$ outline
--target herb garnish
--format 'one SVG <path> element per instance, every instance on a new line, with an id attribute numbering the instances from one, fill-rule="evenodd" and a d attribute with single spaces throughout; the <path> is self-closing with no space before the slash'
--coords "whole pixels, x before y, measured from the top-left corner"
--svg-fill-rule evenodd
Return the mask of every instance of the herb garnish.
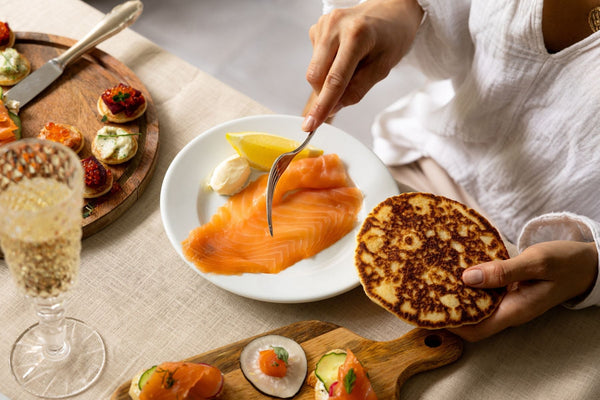
<path id="1" fill-rule="evenodd" d="M 101 122 L 105 122 L 109 119 L 108 118 L 106 114 L 104 115 L 103 116 L 101 120 Z"/>
<path id="2" fill-rule="evenodd" d="M 87 218 L 88 217 L 92 214 L 94 207 L 91 203 L 87 203 L 83 208 L 83 218 Z"/>
<path id="3" fill-rule="evenodd" d="M 124 93 L 120 91 L 117 94 L 112 97 L 112 100 L 116 103 L 121 102 L 131 97 L 131 94 L 129 93 Z"/>
<path id="4" fill-rule="evenodd" d="M 126 134 L 99 134 L 96 136 L 101 137 L 118 137 L 133 136 L 137 136 L 142 134 L 140 133 L 128 133 Z"/>
<path id="5" fill-rule="evenodd" d="M 356 375 L 353 368 L 351 368 L 345 376 L 344 379 L 344 387 L 346 391 L 346 393 L 350 394 L 356 381 Z"/>
<path id="6" fill-rule="evenodd" d="M 272 348 L 276 355 L 278 359 L 283 361 L 286 365 L 288 362 L 289 354 L 287 350 L 281 347 L 272 346 Z"/>
<path id="7" fill-rule="evenodd" d="M 162 388 L 164 388 L 168 389 L 172 387 L 176 381 L 173 376 L 179 368 L 178 366 L 175 370 L 171 371 L 164 369 L 156 369 L 155 373 L 159 373 L 163 374 L 161 385 Z"/>

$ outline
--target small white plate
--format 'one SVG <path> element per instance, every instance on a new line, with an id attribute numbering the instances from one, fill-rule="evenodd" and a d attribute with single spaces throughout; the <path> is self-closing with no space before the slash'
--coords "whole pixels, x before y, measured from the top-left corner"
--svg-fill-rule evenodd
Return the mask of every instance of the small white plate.
<path id="1" fill-rule="evenodd" d="M 162 221 L 168 237 L 177 252 L 188 265 L 212 283 L 228 291 L 245 297 L 268 302 L 287 303 L 297 303 L 315 301 L 335 296 L 359 286 L 359 279 L 354 266 L 355 238 L 361 223 L 374 206 L 388 197 L 398 194 L 399 190 L 389 171 L 376 155 L 355 138 L 337 128 L 325 124 L 320 127 L 311 141 L 311 145 L 323 149 L 325 153 L 337 153 L 346 165 L 350 177 L 364 195 L 363 205 L 355 228 L 338 242 L 309 259 L 305 259 L 277 274 L 245 274 L 233 276 L 203 273 L 183 256 L 181 243 L 193 229 L 207 222 L 216 211 L 228 199 L 209 190 L 207 183 L 215 166 L 227 157 L 236 153 L 225 138 L 226 132 L 259 131 L 288 137 L 302 143 L 307 134 L 301 130 L 302 117 L 279 115 L 263 115 L 243 118 L 224 123 L 206 131 L 188 143 L 176 156 L 167 170 L 161 190 L 160 205 Z"/>

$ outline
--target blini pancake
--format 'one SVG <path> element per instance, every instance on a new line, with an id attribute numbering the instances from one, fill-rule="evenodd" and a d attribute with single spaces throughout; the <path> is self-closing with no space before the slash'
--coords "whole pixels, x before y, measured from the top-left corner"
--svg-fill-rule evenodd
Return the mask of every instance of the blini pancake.
<path id="1" fill-rule="evenodd" d="M 464 284 L 461 277 L 465 268 L 496 259 L 507 259 L 509 255 L 498 231 L 478 212 L 456 201 L 427 193 L 412 192 L 388 198 L 375 207 L 365 219 L 357 236 L 357 245 L 355 260 L 361 283 L 368 297 L 373 301 L 405 321 L 417 326 L 430 329 L 446 328 L 478 323 L 492 314 L 506 292 L 506 288 L 492 289 L 482 289 L 472 288 Z"/>
<path id="2" fill-rule="evenodd" d="M 13 59 L 13 61 L 9 63 L 12 67 L 8 70 L 0 73 L 0 85 L 5 86 L 11 86 L 15 85 L 26 77 L 31 71 L 31 65 L 28 59 L 22 54 L 12 48 L 3 49 L 1 55 L 5 60 Z M 16 58 L 12 58 L 16 55 Z"/>

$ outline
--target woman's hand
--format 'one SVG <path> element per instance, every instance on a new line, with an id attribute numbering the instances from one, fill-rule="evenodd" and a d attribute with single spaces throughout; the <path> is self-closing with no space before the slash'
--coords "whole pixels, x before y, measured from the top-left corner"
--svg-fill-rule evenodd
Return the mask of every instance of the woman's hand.
<path id="1" fill-rule="evenodd" d="M 471 267 L 463 272 L 463 281 L 470 286 L 480 288 L 508 287 L 508 291 L 496 311 L 488 318 L 477 324 L 451 329 L 451 331 L 469 341 L 476 341 L 492 335 L 506 328 L 523 324 L 542 314 L 551 308 L 572 299 L 586 295 L 595 283 L 598 270 L 598 256 L 594 242 L 553 241 L 539 243 L 531 246 L 512 259 L 490 262 Z"/>
<path id="2" fill-rule="evenodd" d="M 370 0 L 354 7 L 345 9 L 336 9 L 320 18 L 317 24 L 311 27 L 309 34 L 313 45 L 313 55 L 307 71 L 307 79 L 318 96 L 307 115 L 302 128 L 306 131 L 316 129 L 322 122 L 345 106 L 357 103 L 373 85 L 387 76 L 389 72 L 409 50 L 421 21 L 424 12 L 415 0 Z"/>

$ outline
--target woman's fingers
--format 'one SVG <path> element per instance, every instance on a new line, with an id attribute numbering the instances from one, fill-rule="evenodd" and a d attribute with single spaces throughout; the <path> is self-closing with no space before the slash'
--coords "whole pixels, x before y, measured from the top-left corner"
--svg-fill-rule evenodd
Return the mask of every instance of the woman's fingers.
<path id="1" fill-rule="evenodd" d="M 313 33 L 316 37 L 312 39 L 314 47 L 313 56 L 307 70 L 306 78 L 318 96 L 303 126 L 304 130 L 308 131 L 314 129 L 345 104 L 344 97 L 351 81 L 355 82 L 358 78 L 356 74 L 357 68 L 362 59 L 371 51 L 374 40 L 363 34 L 361 25 L 353 22 L 344 23 L 343 18 L 348 15 L 346 11 L 334 11 L 323 28 L 314 28 Z"/>
<path id="2" fill-rule="evenodd" d="M 557 281 L 558 285 L 562 284 L 567 288 L 580 292 L 590 287 L 596 279 L 598 256 L 594 242 L 589 243 L 570 241 L 553 241 L 540 243 L 526 249 L 518 256 L 505 260 L 497 260 L 477 265 L 469 268 L 464 271 L 462 276 L 465 283 L 470 286 L 484 288 L 503 287 L 515 282 L 536 281 Z M 575 275 L 573 271 L 579 271 Z"/>
<path id="3" fill-rule="evenodd" d="M 452 329 L 452 331 L 467 340 L 473 341 L 482 339 L 509 327 L 519 325 L 529 321 L 555 306 L 578 297 L 585 296 L 596 282 L 598 267 L 598 255 L 595 242 L 554 241 L 534 244 L 519 255 L 509 260 L 494 261 L 471 267 L 463 272 L 463 280 L 470 286 L 482 288 L 502 287 L 506 286 L 508 290 L 497 310 L 488 318 L 477 324 Z"/>
<path id="4" fill-rule="evenodd" d="M 307 125 L 303 127 L 304 130 L 309 131 L 316 128 L 319 125 L 344 104 L 341 101 L 351 80 L 362 55 L 362 51 L 357 45 L 357 43 L 342 43 L 334 60 L 325 77 L 322 85 L 319 90 L 317 99 L 309 115 L 313 118 L 312 122 L 313 126 Z M 318 70 L 314 76 L 320 76 Z M 313 84 L 317 83 L 315 78 Z M 312 85 L 318 87 L 319 85 Z"/>
<path id="5" fill-rule="evenodd" d="M 351 8 L 334 10 L 321 18 L 310 30 L 309 34 L 314 50 L 307 72 L 306 77 L 317 97 L 304 122 L 303 129 L 310 132 L 343 106 L 357 103 L 375 83 L 383 79 L 409 49 L 424 12 L 415 0 L 371 0 Z"/>
<path id="6" fill-rule="evenodd" d="M 323 29 L 319 28 L 319 25 L 314 25 L 310 30 L 311 39 L 313 46 L 313 54 L 307 69 L 306 78 L 309 83 L 315 92 L 319 93 L 327 75 L 338 52 L 339 44 L 339 36 L 333 32 L 326 31 L 324 34 L 320 33 Z"/>
<path id="7" fill-rule="evenodd" d="M 465 326 L 449 329 L 454 333 L 469 341 L 477 341 L 493 335 L 507 328 L 521 325 L 531 320 L 545 312 L 557 304 L 553 301 L 549 301 L 548 292 L 552 290 L 549 283 L 544 282 L 531 285 L 518 286 L 508 291 L 497 309 L 491 316 L 477 324 Z"/>
<path id="8" fill-rule="evenodd" d="M 503 287 L 515 282 L 537 279 L 544 279 L 544 270 L 538 262 L 527 257 L 518 256 L 507 260 L 497 260 L 485 263 L 466 269 L 462 275 L 463 281 L 470 286 L 482 288 L 490 288 Z"/>

